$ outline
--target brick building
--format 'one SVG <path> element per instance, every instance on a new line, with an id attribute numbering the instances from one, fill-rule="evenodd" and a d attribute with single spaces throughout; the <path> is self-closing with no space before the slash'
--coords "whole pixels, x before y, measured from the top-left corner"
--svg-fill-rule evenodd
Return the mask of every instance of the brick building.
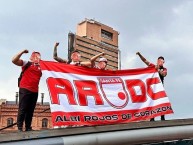
<path id="1" fill-rule="evenodd" d="M 41 95 L 42 101 L 37 103 L 34 114 L 32 124 L 32 128 L 35 130 L 39 130 L 52 128 L 51 118 L 50 109 L 49 109 L 50 107 L 48 102 L 43 102 L 44 96 L 44 95 L 42 92 Z M 18 93 L 16 93 L 16 101 L 7 101 L 4 99 L 0 99 L 0 129 L 10 125 L 16 123 L 17 119 L 18 107 Z M 6 129 L 0 132 L 9 132 L 16 131 L 17 129 L 17 125 L 13 125 L 15 126 Z"/>
<path id="2" fill-rule="evenodd" d="M 76 49 L 80 51 L 82 56 L 82 61 L 86 61 L 95 55 L 100 54 L 98 53 L 104 52 L 107 54 L 103 57 L 105 57 L 108 59 L 108 63 L 107 68 L 110 69 L 115 70 L 120 69 L 120 51 L 118 47 L 118 37 L 119 33 L 117 31 L 110 27 L 94 20 L 92 19 L 85 19 L 85 20 L 81 22 L 77 25 L 77 29 L 76 34 L 70 33 L 68 35 L 69 40 L 68 43 L 68 58 L 70 61 L 71 52 Z"/>

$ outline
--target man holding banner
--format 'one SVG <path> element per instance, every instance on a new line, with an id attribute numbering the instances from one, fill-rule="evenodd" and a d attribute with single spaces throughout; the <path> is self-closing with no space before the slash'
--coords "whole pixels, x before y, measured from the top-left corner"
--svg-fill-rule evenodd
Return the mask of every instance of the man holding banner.
<path id="1" fill-rule="evenodd" d="M 157 63 L 156 65 L 152 63 L 151 63 L 144 58 L 141 54 L 140 52 L 135 53 L 140 57 L 140 58 L 146 65 L 151 67 L 152 66 L 156 68 L 159 74 L 160 80 L 161 78 L 162 83 L 164 83 L 164 78 L 167 74 L 167 70 L 163 65 L 165 61 L 164 62 L 164 57 L 160 56 L 159 58 L 158 56 Z M 161 115 L 161 120 L 165 120 L 165 116 L 163 115 Z M 150 121 L 154 121 L 154 118 L 151 118 Z"/>
<path id="2" fill-rule="evenodd" d="M 78 50 L 74 50 L 71 55 L 71 62 L 69 59 L 68 61 L 65 59 L 58 57 L 57 52 L 57 48 L 59 44 L 60 43 L 56 42 L 54 47 L 53 58 L 57 61 L 61 63 L 72 64 L 70 65 L 81 66 L 86 66 L 90 67 L 91 66 L 91 62 L 89 61 L 82 62 L 80 61 L 81 57 L 81 55 L 79 51 Z"/>
<path id="3" fill-rule="evenodd" d="M 105 57 L 101 57 L 99 60 L 98 64 L 95 64 L 96 59 L 101 56 L 104 56 L 105 54 L 103 51 L 102 53 L 98 53 L 100 54 L 94 56 L 90 59 L 91 63 L 91 67 L 94 68 L 100 69 L 103 70 L 107 70 L 106 66 L 107 68 L 107 59 Z"/>

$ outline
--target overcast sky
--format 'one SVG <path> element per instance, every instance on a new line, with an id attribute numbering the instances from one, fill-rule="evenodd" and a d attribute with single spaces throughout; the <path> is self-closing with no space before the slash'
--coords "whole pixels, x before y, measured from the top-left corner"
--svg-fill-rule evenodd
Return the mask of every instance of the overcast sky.
<path id="1" fill-rule="evenodd" d="M 31 52 L 35 50 L 41 52 L 43 60 L 53 60 L 52 56 L 54 43 L 58 41 L 60 44 L 58 50 L 58 55 L 67 59 L 67 48 L 68 44 L 67 37 L 70 31 L 75 33 L 77 24 L 86 18 L 93 19 L 107 25 L 112 27 L 120 33 L 119 38 L 119 47 L 121 51 L 121 57 L 122 69 L 146 67 L 144 63 L 135 55 L 138 50 L 151 62 L 156 63 L 157 57 L 161 55 L 165 57 L 165 66 L 168 70 L 168 74 L 165 80 L 165 89 L 172 105 L 174 111 L 174 115 L 167 115 L 165 119 L 192 118 L 193 116 L 193 69 L 193 0 L 82 0 L 80 1 L 74 0 L 5 0 L 0 0 L 0 85 L 0 99 L 15 100 L 15 94 L 18 90 L 17 85 L 17 79 L 21 70 L 20 68 L 12 64 L 11 60 L 14 55 L 23 49 L 27 49 Z M 49 99 L 47 90 L 42 81 L 40 84 L 40 93 L 45 93 L 45 101 Z M 28 60 L 30 54 L 25 54 L 21 58 Z"/>

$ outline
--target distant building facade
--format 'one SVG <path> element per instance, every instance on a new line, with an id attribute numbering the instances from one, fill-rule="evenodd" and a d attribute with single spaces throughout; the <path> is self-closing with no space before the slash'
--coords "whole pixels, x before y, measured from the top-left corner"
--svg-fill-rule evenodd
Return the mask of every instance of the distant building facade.
<path id="1" fill-rule="evenodd" d="M 118 46 L 118 35 L 119 35 L 118 31 L 117 31 L 110 27 L 94 20 L 92 19 L 85 19 L 84 21 L 80 22 L 77 26 L 77 30 L 76 34 L 70 33 L 68 35 L 68 40 L 69 38 L 68 45 L 68 58 L 70 61 L 71 52 L 75 50 L 79 50 L 81 52 L 82 60 L 82 61 L 86 61 L 88 60 L 95 55 L 100 54 L 98 53 L 104 52 L 106 53 L 105 57 L 108 59 L 108 63 L 107 68 L 113 70 L 121 69 L 120 68 L 120 52 Z"/>
<path id="2" fill-rule="evenodd" d="M 44 95 L 42 92 L 42 101 L 37 103 L 34 114 L 32 124 L 32 128 L 35 130 L 39 130 L 48 129 L 52 128 L 52 123 L 51 119 L 50 106 L 48 102 L 43 102 L 43 99 Z M 18 104 L 18 93 L 16 93 L 16 101 L 7 101 L 4 99 L 0 99 L 0 129 L 8 126 L 13 124 L 17 122 Z M 17 125 L 14 126 L 9 128 L 8 128 L 0 132 L 9 132 L 16 131 L 17 129 Z"/>

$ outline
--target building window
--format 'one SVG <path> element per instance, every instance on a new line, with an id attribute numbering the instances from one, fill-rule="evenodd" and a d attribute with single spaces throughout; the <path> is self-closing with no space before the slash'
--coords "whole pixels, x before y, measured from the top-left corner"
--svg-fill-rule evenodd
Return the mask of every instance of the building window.
<path id="1" fill-rule="evenodd" d="M 111 40 L 112 40 L 113 36 L 114 35 L 110 32 L 106 31 L 102 29 L 101 32 L 101 37 Z"/>
<path id="2" fill-rule="evenodd" d="M 42 118 L 42 128 L 47 128 L 48 126 L 48 119 L 44 118 L 43 120 Z"/>
<path id="3" fill-rule="evenodd" d="M 13 123 L 13 118 L 8 118 L 7 121 L 7 126 L 14 124 Z"/>
<path id="4" fill-rule="evenodd" d="M 106 42 L 102 41 L 101 40 L 101 44 L 102 44 L 111 48 L 117 49 L 118 48 Z"/>

